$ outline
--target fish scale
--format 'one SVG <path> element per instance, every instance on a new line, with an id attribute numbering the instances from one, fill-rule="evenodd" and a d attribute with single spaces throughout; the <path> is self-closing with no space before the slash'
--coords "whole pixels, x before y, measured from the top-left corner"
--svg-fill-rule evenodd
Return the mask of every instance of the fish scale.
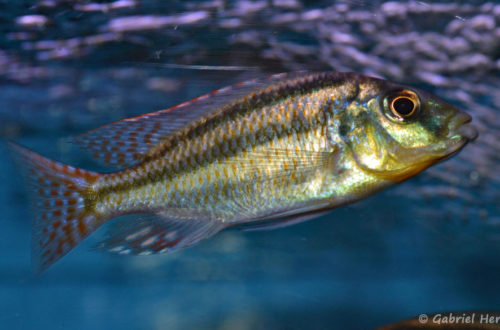
<path id="1" fill-rule="evenodd" d="M 107 239 L 98 246 L 114 253 L 145 255 L 170 252 L 193 245 L 228 227 L 245 226 L 254 229 L 272 229 L 308 220 L 329 209 L 359 200 L 401 181 L 454 154 L 478 134 L 467 124 L 471 117 L 449 104 L 428 93 L 379 79 L 352 73 L 327 72 L 282 74 L 256 79 L 220 89 L 170 108 L 114 122 L 75 137 L 75 141 L 107 165 L 118 167 L 117 171 L 109 173 L 94 173 L 52 161 L 16 145 L 12 148 L 34 189 L 41 213 L 33 225 L 32 263 L 36 272 L 41 272 L 59 259 L 109 219 L 126 214 L 141 214 L 136 218 L 120 221 L 108 227 Z M 395 99 L 404 100 L 405 108 L 399 114 Z"/>
<path id="2" fill-rule="evenodd" d="M 210 208 L 223 209 L 226 203 L 225 199 L 234 199 L 239 197 L 235 192 L 240 186 L 229 183 L 236 175 L 239 182 L 262 181 L 262 185 L 253 189 L 246 187 L 248 195 L 253 196 L 252 200 L 259 200 L 257 195 L 263 191 L 270 191 L 269 195 L 289 196 L 290 201 L 281 206 L 287 207 L 294 201 L 310 198 L 324 193 L 312 190 L 307 193 L 298 193 L 297 188 L 284 191 L 287 186 L 293 187 L 299 180 L 302 185 L 307 186 L 308 182 L 293 176 L 275 181 L 265 180 L 275 176 L 284 166 L 295 167 L 294 158 L 288 158 L 269 167 L 260 167 L 250 172 L 240 170 L 250 157 L 248 154 L 269 153 L 265 150 L 273 149 L 286 150 L 291 148 L 296 149 L 329 152 L 325 134 L 325 114 L 323 105 L 328 104 L 329 96 L 335 93 L 335 89 L 328 89 L 305 94 L 298 98 L 290 97 L 271 105 L 258 108 L 241 117 L 236 121 L 221 122 L 198 138 L 180 142 L 171 151 L 161 154 L 160 159 L 154 159 L 128 171 L 144 174 L 132 179 L 126 172 L 119 174 L 120 179 L 103 177 L 102 186 L 106 187 L 106 192 L 117 197 L 107 200 L 99 209 L 113 211 L 118 205 L 129 212 L 140 211 L 146 207 L 184 206 L 189 209 L 194 208 L 206 209 Z M 256 214 L 272 209 L 277 205 L 259 202 L 253 205 Z M 208 204 L 207 191 L 203 186 L 211 186 L 218 189 L 210 189 L 216 197 L 216 201 Z M 177 163 L 187 161 L 190 166 L 182 172 L 175 170 L 173 163 Z M 116 192 L 121 184 L 130 187 L 131 191 Z M 207 149 L 223 151 L 219 153 L 205 154 Z M 184 205 L 182 201 L 191 198 L 195 201 Z M 108 189 L 111 180 L 118 187 Z M 143 185 L 144 177 L 149 178 L 150 183 Z M 199 162 L 203 170 L 194 169 Z M 169 173 L 167 178 L 160 173 Z M 220 175 L 226 168 L 226 175 Z M 233 219 L 222 219 L 227 222 Z M 222 162 L 214 162 L 220 158 Z M 226 178 L 219 182 L 221 177 Z M 175 191 L 179 192 L 176 197 Z"/>

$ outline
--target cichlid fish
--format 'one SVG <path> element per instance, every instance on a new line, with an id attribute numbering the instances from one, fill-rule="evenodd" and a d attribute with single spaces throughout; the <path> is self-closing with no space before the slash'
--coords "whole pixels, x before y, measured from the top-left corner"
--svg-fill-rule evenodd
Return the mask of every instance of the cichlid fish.
<path id="1" fill-rule="evenodd" d="M 82 240 L 111 218 L 131 213 L 146 213 L 152 215 L 114 225 L 108 238 L 100 246 L 114 253 L 143 255 L 168 252 L 192 245 L 215 234 L 224 228 L 246 224 L 249 229 L 266 229 L 280 227 L 307 220 L 326 210 L 359 200 L 416 174 L 428 167 L 453 155 L 478 135 L 469 124 L 471 117 L 450 104 L 426 92 L 379 79 L 352 73 L 329 72 L 280 74 L 223 88 L 168 109 L 121 120 L 77 136 L 75 140 L 105 164 L 122 168 L 111 173 L 91 172 L 49 160 L 18 145 L 11 145 L 32 186 L 38 215 L 32 226 L 32 264 L 36 272 L 41 272 L 67 253 Z"/>

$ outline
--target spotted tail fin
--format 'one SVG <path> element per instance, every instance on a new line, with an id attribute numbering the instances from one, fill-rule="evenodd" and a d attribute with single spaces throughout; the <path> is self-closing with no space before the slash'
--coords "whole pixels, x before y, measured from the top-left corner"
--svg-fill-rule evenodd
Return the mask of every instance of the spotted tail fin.
<path id="1" fill-rule="evenodd" d="M 35 215 L 32 224 L 32 247 L 31 252 L 32 266 L 35 273 L 39 274 L 66 254 L 83 239 L 95 230 L 102 223 L 94 213 L 88 197 L 90 193 L 89 185 L 98 178 L 100 174 L 79 169 L 50 160 L 14 143 L 9 144 L 17 164 L 24 171 L 32 198 Z"/>

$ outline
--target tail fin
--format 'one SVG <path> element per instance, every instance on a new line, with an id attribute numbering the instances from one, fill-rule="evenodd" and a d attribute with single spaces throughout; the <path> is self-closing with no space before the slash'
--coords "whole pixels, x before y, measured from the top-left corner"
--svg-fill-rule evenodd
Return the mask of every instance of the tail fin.
<path id="1" fill-rule="evenodd" d="M 82 240 L 96 229 L 101 223 L 93 211 L 93 207 L 88 198 L 90 192 L 89 185 L 99 178 L 100 174 L 83 170 L 52 161 L 14 143 L 10 143 L 10 147 L 17 163 L 24 171 L 33 200 L 33 207 L 35 211 L 35 217 L 32 223 L 32 241 L 31 254 L 32 266 L 35 273 L 39 274 L 66 254 Z"/>

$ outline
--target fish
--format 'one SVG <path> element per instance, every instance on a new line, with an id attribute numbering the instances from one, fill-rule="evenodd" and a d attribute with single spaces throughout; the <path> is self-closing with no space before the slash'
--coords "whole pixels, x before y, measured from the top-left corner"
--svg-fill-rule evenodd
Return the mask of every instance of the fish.
<path id="1" fill-rule="evenodd" d="M 170 108 L 120 120 L 73 137 L 73 141 L 112 169 L 108 174 L 89 171 L 48 159 L 12 141 L 10 145 L 15 160 L 24 174 L 32 196 L 36 216 L 32 222 L 31 260 L 33 271 L 39 274 L 64 256 L 85 238 L 111 219 L 129 214 L 138 214 L 136 218 L 110 223 L 105 240 L 97 246 L 114 254 L 146 255 L 172 252 L 198 243 L 227 228 L 250 230 L 274 229 L 309 220 L 334 208 L 360 200 L 415 175 L 432 165 L 449 158 L 478 136 L 477 130 L 470 124 L 472 116 L 426 91 L 355 73 L 329 72 L 297 72 L 271 75 L 222 88 Z"/>

